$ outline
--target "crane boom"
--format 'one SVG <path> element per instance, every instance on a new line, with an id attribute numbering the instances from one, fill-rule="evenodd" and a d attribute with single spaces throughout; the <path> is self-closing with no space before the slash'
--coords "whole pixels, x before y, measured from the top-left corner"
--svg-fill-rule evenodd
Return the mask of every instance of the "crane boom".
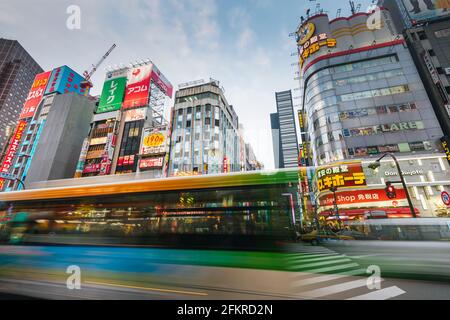
<path id="1" fill-rule="evenodd" d="M 113 44 L 111 47 L 95 65 L 92 65 L 92 67 L 90 71 L 86 70 L 83 74 L 85 77 L 85 82 L 88 84 L 92 76 L 97 70 L 99 67 L 110 54 L 115 48 L 117 44 Z"/>

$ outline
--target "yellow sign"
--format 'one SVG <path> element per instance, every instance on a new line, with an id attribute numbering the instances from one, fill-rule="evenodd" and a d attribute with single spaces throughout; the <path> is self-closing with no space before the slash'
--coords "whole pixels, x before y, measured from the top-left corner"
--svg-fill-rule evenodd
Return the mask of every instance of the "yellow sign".
<path id="1" fill-rule="evenodd" d="M 166 138 L 165 137 L 162 133 L 155 133 L 145 137 L 143 143 L 145 147 L 158 147 L 162 145 L 165 141 Z"/>
<path id="2" fill-rule="evenodd" d="M 298 44 L 301 46 L 305 44 L 314 34 L 315 30 L 316 29 L 314 24 L 311 22 L 310 22 L 303 26 L 302 26 L 298 32 Z"/>
<path id="3" fill-rule="evenodd" d="M 361 162 L 344 162 L 342 163 L 319 167 L 316 172 L 317 176 L 317 187 L 318 191 L 322 191 L 327 190 L 333 187 L 343 188 L 365 186 L 366 184 L 366 178 L 362 166 Z"/>
<path id="4" fill-rule="evenodd" d="M 300 63 L 300 67 L 303 67 L 305 60 L 309 58 L 313 54 L 319 51 L 323 47 L 334 48 L 337 44 L 337 40 L 333 38 L 328 38 L 328 35 L 326 33 L 322 33 L 317 36 L 314 36 L 307 40 L 305 42 L 299 49 Z"/>

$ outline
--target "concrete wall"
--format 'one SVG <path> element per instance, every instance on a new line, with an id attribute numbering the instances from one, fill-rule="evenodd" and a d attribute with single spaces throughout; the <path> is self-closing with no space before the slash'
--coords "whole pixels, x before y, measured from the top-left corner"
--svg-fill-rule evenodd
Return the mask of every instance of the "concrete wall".
<path id="1" fill-rule="evenodd" d="M 34 182 L 41 181 L 71 178 L 73 177 L 84 139 L 89 132 L 92 115 L 96 104 L 88 98 L 74 93 L 55 96 L 55 97 L 49 113 L 27 176 L 26 185 Z"/>

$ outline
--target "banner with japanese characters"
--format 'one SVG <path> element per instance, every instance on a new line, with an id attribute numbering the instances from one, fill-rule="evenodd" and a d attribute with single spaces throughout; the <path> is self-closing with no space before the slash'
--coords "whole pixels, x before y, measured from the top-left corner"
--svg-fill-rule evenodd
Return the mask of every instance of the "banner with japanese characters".
<path id="1" fill-rule="evenodd" d="M 36 75 L 33 83 L 21 112 L 19 119 L 24 119 L 33 117 L 39 104 L 41 101 L 50 78 L 52 71 L 47 72 Z"/>
<path id="2" fill-rule="evenodd" d="M 150 86 L 151 74 L 153 65 L 147 65 L 145 66 L 137 67 L 129 71 L 128 78 L 128 82 L 126 87 L 125 96 L 123 104 L 123 109 L 146 106 L 148 102 L 150 91 Z"/>
<path id="3" fill-rule="evenodd" d="M 5 155 L 5 157 L 1 166 L 0 171 L 2 173 L 8 173 L 13 163 L 14 158 L 17 153 L 23 134 L 27 125 L 27 121 L 22 120 L 18 123 L 17 127 L 10 144 Z M 2 188 L 4 183 L 4 179 L 0 179 L 0 189 Z"/>
<path id="4" fill-rule="evenodd" d="M 150 128 L 145 128 L 142 140 L 141 149 L 140 153 L 143 155 L 148 155 L 163 154 L 166 152 L 167 136 L 167 131 L 163 130 L 156 129 Z"/>
<path id="5" fill-rule="evenodd" d="M 332 165 L 326 166 L 319 166 L 316 172 L 317 189 L 319 192 L 330 189 L 334 187 L 338 188 L 361 187 L 367 184 L 365 175 L 363 171 L 362 164 L 359 160 L 355 162 L 349 162 L 337 163 Z"/>
<path id="6" fill-rule="evenodd" d="M 119 110 L 121 108 L 125 93 L 125 89 L 127 80 L 127 70 L 120 70 L 115 72 L 111 72 L 107 74 L 99 104 L 96 114 Z"/>

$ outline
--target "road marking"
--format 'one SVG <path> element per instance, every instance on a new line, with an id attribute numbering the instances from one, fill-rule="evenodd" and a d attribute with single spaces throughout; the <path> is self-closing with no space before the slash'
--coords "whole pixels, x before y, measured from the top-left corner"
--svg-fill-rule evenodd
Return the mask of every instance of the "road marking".
<path id="1" fill-rule="evenodd" d="M 119 287 L 132 289 L 136 289 L 150 291 L 155 291 L 173 293 L 185 294 L 190 295 L 195 295 L 206 296 L 209 294 L 201 292 L 182 291 L 167 289 L 155 288 L 145 287 L 122 285 L 110 283 L 106 283 L 90 281 L 86 281 L 83 283 L 90 284 L 101 285 Z"/>
<path id="2" fill-rule="evenodd" d="M 318 273 L 324 273 L 326 272 L 340 270 L 347 269 L 355 267 L 359 267 L 360 266 L 356 263 L 349 263 L 351 264 L 347 264 L 341 265 L 328 267 L 324 268 L 316 269 L 312 269 L 313 272 Z"/>
<path id="3" fill-rule="evenodd" d="M 325 275 L 314 277 L 309 278 L 301 280 L 296 280 L 298 281 L 293 282 L 293 286 L 298 287 L 302 287 L 323 282 L 325 282 L 349 277 L 353 276 L 350 274 L 341 274 L 337 275 Z M 352 272 L 356 274 L 360 274 L 358 273 L 362 271 L 360 270 L 355 270 L 359 272 L 357 273 L 354 271 Z"/>
<path id="4" fill-rule="evenodd" d="M 406 292 L 396 286 L 392 286 L 384 289 L 379 290 L 366 294 L 358 296 L 353 297 L 346 300 L 385 300 L 390 299 L 403 294 L 406 293 Z"/>
<path id="5" fill-rule="evenodd" d="M 343 283 L 325 287 L 312 290 L 302 293 L 302 295 L 313 298 L 318 298 L 335 294 L 343 292 L 357 288 L 366 286 L 367 284 L 367 279 L 359 279 L 357 280 L 351 281 Z"/>
<path id="6" fill-rule="evenodd" d="M 295 266 L 299 269 L 309 268 L 320 267 L 326 265 L 336 264 L 339 263 L 349 262 L 353 261 L 349 259 L 344 257 L 340 257 L 342 258 L 338 258 L 331 261 L 325 261 L 312 263 L 306 264 L 301 264 L 297 266 Z"/>
<path id="7" fill-rule="evenodd" d="M 327 256 L 329 257 L 324 257 L 308 258 L 304 258 L 290 261 L 291 263 L 295 261 L 298 262 L 310 262 L 323 261 L 330 260 L 334 259 L 337 260 L 337 258 L 346 258 L 342 256 Z"/>

